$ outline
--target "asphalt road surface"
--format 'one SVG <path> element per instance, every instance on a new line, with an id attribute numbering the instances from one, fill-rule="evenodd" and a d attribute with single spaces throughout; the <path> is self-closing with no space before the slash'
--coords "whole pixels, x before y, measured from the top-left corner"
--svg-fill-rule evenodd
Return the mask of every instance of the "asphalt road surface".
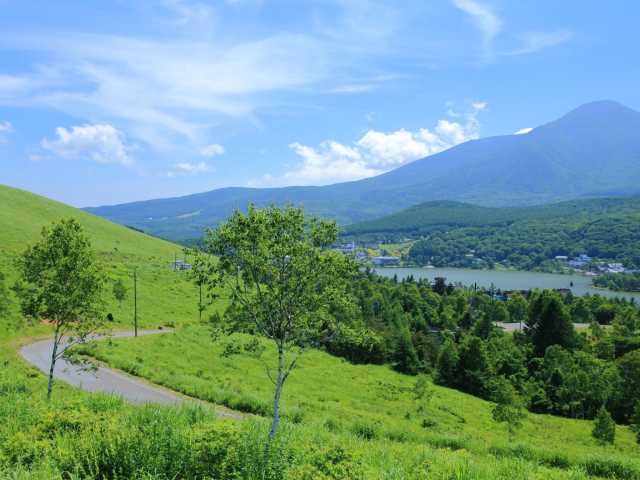
<path id="1" fill-rule="evenodd" d="M 189 399 L 178 394 L 122 372 L 104 367 L 98 367 L 97 371 L 88 371 L 70 363 L 61 357 L 56 363 L 54 378 L 88 391 L 109 393 L 118 395 L 134 403 L 150 403 L 175 404 Z M 48 375 L 53 344 L 53 339 L 32 343 L 21 348 L 20 353 L 25 360 Z M 111 337 L 132 337 L 134 332 L 119 332 L 108 336 L 95 337 L 95 340 L 102 340 Z M 139 331 L 139 335 L 170 334 L 172 330 L 148 330 Z"/>

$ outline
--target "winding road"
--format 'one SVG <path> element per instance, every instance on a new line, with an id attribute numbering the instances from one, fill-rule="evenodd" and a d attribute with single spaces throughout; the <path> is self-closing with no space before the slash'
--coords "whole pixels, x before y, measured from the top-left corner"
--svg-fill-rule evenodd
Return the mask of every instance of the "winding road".
<path id="1" fill-rule="evenodd" d="M 57 361 L 54 378 L 88 391 L 109 393 L 118 395 L 133 403 L 148 403 L 177 404 L 189 399 L 188 398 L 117 370 L 101 367 L 94 371 L 88 371 L 61 358 Z M 53 345 L 53 339 L 48 339 L 29 344 L 21 348 L 20 353 L 25 360 L 46 374 L 48 373 Z M 103 340 L 115 337 L 133 337 L 133 332 L 118 332 L 108 336 L 98 336 L 92 340 Z M 172 330 L 148 330 L 139 332 L 139 336 L 172 333 Z"/>

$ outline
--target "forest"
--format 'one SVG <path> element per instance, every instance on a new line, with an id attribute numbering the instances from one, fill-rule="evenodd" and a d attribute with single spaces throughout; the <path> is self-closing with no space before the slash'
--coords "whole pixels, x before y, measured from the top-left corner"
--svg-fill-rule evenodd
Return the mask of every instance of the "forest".
<path id="1" fill-rule="evenodd" d="M 625 423 L 632 421 L 640 387 L 640 317 L 638 307 L 632 302 L 595 296 L 575 297 L 570 294 L 563 296 L 553 291 L 533 291 L 527 296 L 516 294 L 505 301 L 497 300 L 488 291 L 454 288 L 441 281 L 433 285 L 426 281 L 409 278 L 403 281 L 381 278 L 369 272 L 362 275 L 350 286 L 358 308 L 346 311 L 336 307 L 331 314 L 340 319 L 340 336 L 324 346 L 329 352 L 357 363 L 390 363 L 398 371 L 410 374 L 429 373 L 439 383 L 480 397 L 494 400 L 505 380 L 512 386 L 529 410 L 576 418 L 593 418 L 604 404 L 617 421 Z M 500 321 L 522 323 L 523 332 L 507 333 L 497 325 Z M 591 324 L 589 329 L 576 331 L 574 323 Z"/>
<path id="2" fill-rule="evenodd" d="M 640 273 L 625 273 L 623 274 L 605 274 L 594 278 L 594 285 L 598 287 L 605 288 L 616 291 L 640 291 Z"/>
<path id="3" fill-rule="evenodd" d="M 573 257 L 584 253 L 595 259 L 621 262 L 628 268 L 638 268 L 640 264 L 640 224 L 637 211 L 640 201 L 636 196 L 572 201 L 542 206 L 514 208 L 490 208 L 456 202 L 429 202 L 374 221 L 348 226 L 343 229 L 343 238 L 365 242 L 391 242 L 409 239 L 415 240 L 405 260 L 410 263 L 440 267 L 492 268 L 497 264 L 517 269 L 554 271 L 561 267 L 553 259 L 557 256 Z"/>

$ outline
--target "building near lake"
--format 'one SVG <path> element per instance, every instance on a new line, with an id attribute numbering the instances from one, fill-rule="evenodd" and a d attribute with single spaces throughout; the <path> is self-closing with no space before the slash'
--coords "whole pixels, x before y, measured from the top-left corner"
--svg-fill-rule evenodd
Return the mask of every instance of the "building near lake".
<path id="1" fill-rule="evenodd" d="M 176 260 L 172 262 L 171 261 L 171 266 L 174 271 L 192 270 L 192 264 L 188 263 L 183 260 Z"/>
<path id="2" fill-rule="evenodd" d="M 400 258 L 393 256 L 378 256 L 376 257 L 372 257 L 372 263 L 376 266 L 382 266 L 380 267 L 389 266 L 396 266 L 400 264 Z"/>

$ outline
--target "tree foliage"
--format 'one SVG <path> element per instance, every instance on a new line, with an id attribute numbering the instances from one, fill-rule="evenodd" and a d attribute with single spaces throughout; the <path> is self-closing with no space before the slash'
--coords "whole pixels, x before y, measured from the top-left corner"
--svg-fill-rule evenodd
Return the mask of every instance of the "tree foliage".
<path id="1" fill-rule="evenodd" d="M 121 304 L 127 297 L 128 292 L 121 278 L 117 280 L 113 282 L 112 292 L 115 299 Z"/>
<path id="2" fill-rule="evenodd" d="M 524 403 L 512 383 L 503 377 L 499 377 L 494 381 L 493 392 L 493 399 L 496 403 L 492 411 L 492 418 L 497 422 L 506 424 L 508 429 L 509 435 L 512 437 L 516 430 L 522 426 L 522 421 L 526 416 L 524 408 Z"/>
<path id="3" fill-rule="evenodd" d="M 237 212 L 215 230 L 209 230 L 206 241 L 207 251 L 217 258 L 209 263 L 207 283 L 214 290 L 225 287 L 230 290 L 230 312 L 236 325 L 247 327 L 276 343 L 277 363 L 273 380 L 275 386 L 274 401 L 274 415 L 269 439 L 274 439 L 279 423 L 282 387 L 296 365 L 299 356 L 306 347 L 318 344 L 337 331 L 335 318 L 328 314 L 332 306 L 348 304 L 347 280 L 354 272 L 355 266 L 348 258 L 327 248 L 337 237 L 336 223 L 305 218 L 303 211 L 295 207 L 258 209 L 250 205 L 246 214 Z"/>
<path id="4" fill-rule="evenodd" d="M 52 325 L 54 332 L 54 341 L 51 359 L 47 397 L 51 397 L 55 364 L 71 346 L 84 341 L 104 325 L 102 296 L 104 284 L 104 274 L 96 259 L 89 240 L 76 220 L 72 219 L 64 219 L 43 230 L 39 241 L 25 250 L 18 262 L 21 278 L 16 287 L 24 316 L 46 321 Z"/>
<path id="5" fill-rule="evenodd" d="M 599 409 L 596 417 L 594 421 L 594 426 L 592 431 L 592 435 L 600 444 L 613 444 L 615 440 L 615 431 L 616 425 L 606 408 L 604 406 Z"/>

